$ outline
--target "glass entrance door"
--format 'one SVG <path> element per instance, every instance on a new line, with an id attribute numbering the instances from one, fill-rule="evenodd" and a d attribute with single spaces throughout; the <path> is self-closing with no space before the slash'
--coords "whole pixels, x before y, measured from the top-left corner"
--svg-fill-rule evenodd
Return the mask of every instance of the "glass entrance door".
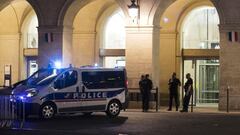
<path id="1" fill-rule="evenodd" d="M 33 57 L 28 57 L 27 60 L 27 77 L 31 76 L 32 74 L 38 70 L 37 58 Z"/>
<path id="2" fill-rule="evenodd" d="M 199 70 L 198 72 L 199 76 L 199 84 L 198 99 L 198 103 L 201 104 L 211 104 L 218 103 L 219 95 L 219 65 L 218 61 L 210 60 L 199 60 L 197 61 Z"/>
<path id="3" fill-rule="evenodd" d="M 188 73 L 190 73 L 194 83 L 193 87 L 194 89 L 194 97 L 193 95 L 194 101 L 194 105 L 199 105 L 199 106 L 203 105 L 204 106 L 208 106 L 217 105 L 219 97 L 219 60 L 205 60 L 191 59 L 189 60 L 184 60 L 184 66 L 183 64 L 184 74 L 183 78 L 184 77 L 183 81 L 186 82 L 185 75 Z"/>

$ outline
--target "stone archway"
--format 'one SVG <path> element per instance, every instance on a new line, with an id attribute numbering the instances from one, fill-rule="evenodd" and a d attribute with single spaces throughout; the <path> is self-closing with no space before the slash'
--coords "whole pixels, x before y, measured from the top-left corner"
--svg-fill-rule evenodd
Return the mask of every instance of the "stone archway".
<path id="1" fill-rule="evenodd" d="M 179 0 L 172 4 L 164 13 L 161 19 L 160 24 L 161 28 L 160 41 L 160 67 L 163 67 L 162 72 L 160 75 L 160 85 L 162 88 L 162 103 L 166 105 L 168 104 L 168 80 L 171 76 L 172 72 L 176 72 L 178 77 L 182 82 L 183 85 L 184 83 L 184 78 L 183 80 L 184 75 L 183 70 L 184 67 L 182 67 L 184 62 L 183 57 L 185 58 L 184 54 L 182 53 L 184 48 L 182 46 L 183 39 L 182 36 L 182 29 L 183 23 L 185 19 L 189 14 L 193 10 L 198 8 L 207 6 L 208 7 L 213 7 L 214 5 L 208 0 L 198 1 L 200 0 L 187 1 L 183 0 Z M 183 95 L 182 90 L 180 90 L 180 95 Z M 214 56 L 211 56 L 209 53 L 209 58 Z M 218 52 L 218 50 L 215 51 Z M 196 56 L 191 56 L 194 57 Z"/>
<path id="2" fill-rule="evenodd" d="M 10 4 L 12 0 L 1 0 L 0 3 L 0 11 Z"/>
<path id="3" fill-rule="evenodd" d="M 24 26 L 24 21 L 28 19 L 27 16 L 31 13 L 29 12 L 35 13 L 33 9 L 29 3 L 25 0 L 19 0 L 15 1 L 13 0 L 11 1 L 1 1 L 3 5 L 1 5 L 2 9 L 0 11 L 0 18 L 1 22 L 0 27 L 0 34 L 1 54 L 0 66 L 1 74 L 1 82 L 0 80 L 1 85 L 3 85 L 3 81 L 4 79 L 2 78 L 3 74 L 4 65 L 6 65 L 10 64 L 12 67 L 12 83 L 14 83 L 18 81 L 26 78 L 26 66 L 24 49 L 26 49 L 27 48 L 23 45 L 27 42 L 23 42 L 25 34 L 24 36 L 22 29 Z"/>
<path id="4" fill-rule="evenodd" d="M 93 0 L 86 2 L 76 1 L 70 6 L 68 11 L 66 12 L 63 23 L 64 24 L 64 28 L 63 45 L 66 46 L 71 46 L 72 44 L 72 61 L 73 65 L 78 67 L 84 65 L 94 65 L 94 63 L 99 63 L 99 61 L 101 61 L 99 57 L 99 51 L 101 39 L 99 38 L 102 38 L 100 34 L 99 24 L 103 22 L 102 18 L 107 11 L 113 7 L 117 7 L 119 5 L 113 0 L 104 1 L 98 0 Z M 107 17 L 106 14 L 105 17 Z"/>

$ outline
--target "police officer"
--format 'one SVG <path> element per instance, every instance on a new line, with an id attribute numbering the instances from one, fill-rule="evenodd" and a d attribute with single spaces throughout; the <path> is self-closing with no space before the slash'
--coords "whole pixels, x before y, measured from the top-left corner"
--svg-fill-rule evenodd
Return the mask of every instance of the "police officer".
<path id="1" fill-rule="evenodd" d="M 149 74 L 146 74 L 145 78 L 142 83 L 143 87 L 143 111 L 146 112 L 148 111 L 149 107 L 149 99 L 151 91 L 153 86 L 152 82 L 149 78 Z"/>
<path id="2" fill-rule="evenodd" d="M 187 81 L 184 86 L 185 91 L 185 95 L 183 101 L 183 109 L 179 112 L 188 112 L 188 108 L 190 99 L 193 93 L 193 81 L 189 72 L 188 74 L 186 74 Z"/>
<path id="3" fill-rule="evenodd" d="M 169 84 L 168 82 L 169 88 L 169 107 L 168 111 L 171 111 L 172 109 L 172 101 L 174 97 L 176 107 L 176 111 L 178 111 L 179 103 L 178 88 L 178 86 L 181 86 L 181 83 L 179 79 L 177 77 L 176 79 L 176 75 L 175 71 L 172 75 L 172 78 L 169 79 Z"/>

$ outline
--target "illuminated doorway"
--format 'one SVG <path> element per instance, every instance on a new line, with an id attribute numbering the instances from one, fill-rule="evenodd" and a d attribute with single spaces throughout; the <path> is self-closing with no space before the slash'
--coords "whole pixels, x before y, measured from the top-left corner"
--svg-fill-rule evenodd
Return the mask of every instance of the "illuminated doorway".
<path id="1" fill-rule="evenodd" d="M 193 101 L 194 105 L 203 106 L 215 106 L 218 104 L 219 96 L 219 60 L 215 59 L 185 59 L 184 62 L 183 67 L 184 69 L 183 74 L 185 75 L 188 73 L 190 73 L 192 78 L 194 82 L 193 86 L 194 90 L 194 92 L 193 96 L 194 100 Z M 185 76 L 182 77 L 184 77 L 183 81 L 186 82 Z"/>
<path id="2" fill-rule="evenodd" d="M 126 37 L 124 13 L 123 12 L 121 9 L 118 9 L 109 17 L 106 24 L 105 23 L 104 31 L 104 35 L 103 48 L 105 49 L 114 50 L 125 49 L 125 42 Z M 125 56 L 106 56 L 104 57 L 103 58 L 103 66 L 108 68 L 121 67 L 125 67 Z"/>
<path id="3" fill-rule="evenodd" d="M 186 83 L 185 74 L 190 73 L 194 82 L 193 86 L 194 90 L 193 101 L 194 105 L 201 106 L 217 106 L 219 101 L 219 58 L 215 56 L 211 56 L 211 53 L 206 56 L 206 52 L 212 52 L 216 51 L 220 49 L 219 40 L 220 42 L 218 25 L 219 23 L 219 18 L 216 8 L 212 7 L 203 6 L 195 9 L 190 12 L 185 19 L 183 24 L 182 31 L 182 43 L 183 51 L 190 52 L 194 51 L 199 53 L 195 57 L 195 53 L 191 53 L 191 55 L 184 56 L 186 54 L 183 54 L 183 64 L 182 69 L 183 69 L 182 76 L 182 81 Z M 182 95 L 183 98 L 183 92 Z"/>

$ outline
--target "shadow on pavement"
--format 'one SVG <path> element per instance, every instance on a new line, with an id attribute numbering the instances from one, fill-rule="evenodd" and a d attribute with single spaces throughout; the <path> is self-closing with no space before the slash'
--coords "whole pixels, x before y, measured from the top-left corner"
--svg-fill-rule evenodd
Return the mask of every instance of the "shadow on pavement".
<path id="1" fill-rule="evenodd" d="M 34 129 L 41 130 L 41 129 L 46 130 L 46 129 L 53 130 L 66 130 L 64 131 L 70 130 L 68 131 L 76 130 L 87 129 L 89 130 L 99 128 L 106 128 L 119 126 L 125 123 L 125 121 L 129 118 L 127 117 L 119 116 L 115 118 L 110 118 L 105 115 L 101 114 L 94 114 L 90 116 L 86 116 L 82 115 L 78 114 L 80 115 L 64 116 L 56 116 L 56 118 L 49 120 L 44 120 L 36 118 L 31 118 L 27 119 L 24 125 L 24 128 L 30 129 Z"/>

